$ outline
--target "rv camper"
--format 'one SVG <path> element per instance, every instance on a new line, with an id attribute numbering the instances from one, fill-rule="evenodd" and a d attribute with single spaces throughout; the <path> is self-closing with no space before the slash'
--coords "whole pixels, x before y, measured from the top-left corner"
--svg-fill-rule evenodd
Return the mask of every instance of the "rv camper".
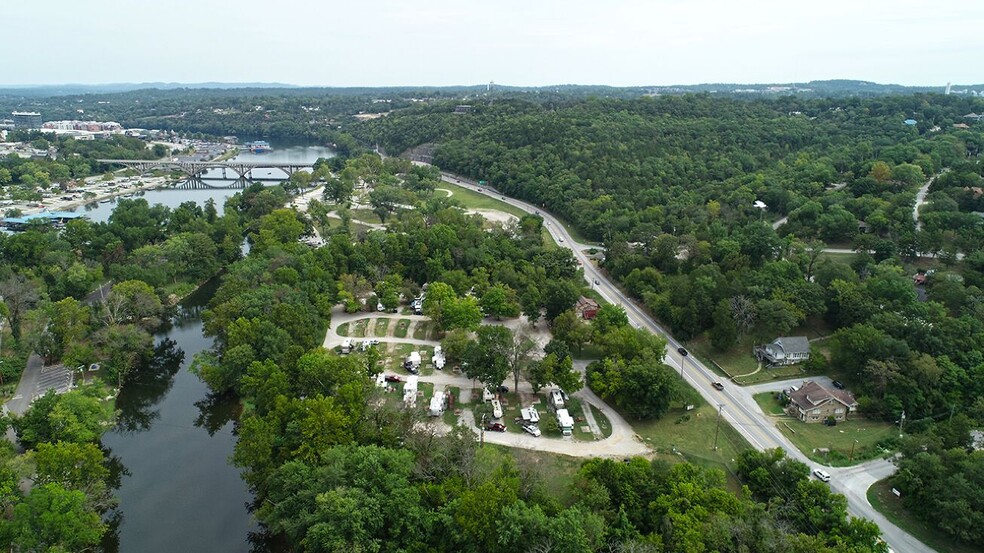
<path id="1" fill-rule="evenodd" d="M 343 342 L 341 346 L 341 354 L 349 354 L 352 350 L 352 338 L 346 338 Z"/>
<path id="2" fill-rule="evenodd" d="M 556 416 L 559 428 L 564 436 L 568 436 L 572 435 L 574 423 L 574 419 L 569 413 L 567 409 L 558 409 L 556 412 Z"/>
<path id="3" fill-rule="evenodd" d="M 447 392 L 444 391 L 439 393 L 435 393 L 430 402 L 429 416 L 437 417 L 442 415 L 447 407 Z"/>

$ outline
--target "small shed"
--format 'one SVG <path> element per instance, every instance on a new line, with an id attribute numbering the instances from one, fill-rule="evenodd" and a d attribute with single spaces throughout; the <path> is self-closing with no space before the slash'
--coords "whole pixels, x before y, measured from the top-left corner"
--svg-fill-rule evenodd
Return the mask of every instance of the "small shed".
<path id="1" fill-rule="evenodd" d="M 592 319 L 596 316 L 598 311 L 600 308 L 598 302 L 593 299 L 581 296 L 576 303 L 574 308 L 576 313 L 584 319 Z"/>

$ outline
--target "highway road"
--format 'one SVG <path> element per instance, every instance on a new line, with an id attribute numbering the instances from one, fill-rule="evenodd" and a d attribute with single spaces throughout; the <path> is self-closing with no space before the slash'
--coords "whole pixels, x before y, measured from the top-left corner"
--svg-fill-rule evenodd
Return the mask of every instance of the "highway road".
<path id="1" fill-rule="evenodd" d="M 723 407 L 723 417 L 758 450 L 782 448 L 788 456 L 804 463 L 812 469 L 817 466 L 798 450 L 776 427 L 773 421 L 757 407 L 749 391 L 726 381 L 722 392 L 713 388 L 711 384 L 722 379 L 691 355 L 684 359 L 677 349 L 682 346 L 630 298 L 593 265 L 583 250 L 590 246 L 576 243 L 558 219 L 532 204 L 503 196 L 499 192 L 466 179 L 443 172 L 442 177 L 445 181 L 495 198 L 529 213 L 539 213 L 551 235 L 558 244 L 569 248 L 582 266 L 586 280 L 605 300 L 623 307 L 631 323 L 638 328 L 644 328 L 665 337 L 668 344 L 665 363 L 681 371 L 685 379 L 709 404 Z M 935 553 L 932 549 L 890 522 L 873 508 L 866 498 L 866 492 L 871 483 L 892 473 L 895 467 L 887 461 L 878 460 L 848 468 L 824 468 L 832 477 L 830 484 L 833 490 L 846 496 L 851 514 L 874 521 L 882 530 L 883 538 L 895 551 L 909 553 Z"/>

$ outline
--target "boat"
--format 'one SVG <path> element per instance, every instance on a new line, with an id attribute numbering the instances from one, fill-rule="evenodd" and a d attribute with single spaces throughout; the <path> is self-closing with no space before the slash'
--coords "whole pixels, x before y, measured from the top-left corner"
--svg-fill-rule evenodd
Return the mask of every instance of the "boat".
<path id="1" fill-rule="evenodd" d="M 263 153 L 272 151 L 273 149 L 268 142 L 264 141 L 253 141 L 245 144 L 244 148 L 251 152 L 256 153 Z"/>

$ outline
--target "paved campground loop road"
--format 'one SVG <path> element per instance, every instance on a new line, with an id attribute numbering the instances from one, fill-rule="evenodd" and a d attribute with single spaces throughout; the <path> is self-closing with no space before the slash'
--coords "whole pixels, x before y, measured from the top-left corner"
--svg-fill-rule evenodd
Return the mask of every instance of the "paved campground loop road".
<path id="1" fill-rule="evenodd" d="M 572 395 L 594 406 L 608 418 L 612 427 L 612 434 L 608 438 L 592 441 L 577 441 L 572 438 L 557 439 L 541 437 L 537 438 L 524 433 L 498 432 L 485 432 L 485 442 L 501 445 L 580 457 L 614 457 L 621 458 L 648 454 L 652 451 L 639 440 L 630 424 L 586 387 Z M 390 319 L 391 325 L 402 318 L 412 321 L 430 321 L 427 316 L 371 313 L 344 313 L 339 306 L 332 313 L 331 323 L 323 345 L 329 350 L 341 344 L 347 337 L 339 335 L 337 331 L 339 326 L 362 319 L 369 319 L 370 325 L 379 319 Z M 436 389 L 446 387 L 458 387 L 462 389 L 470 389 L 478 386 L 475 382 L 463 375 L 447 371 L 435 371 L 432 375 L 419 375 L 419 381 L 433 383 Z M 427 346 L 439 345 L 438 341 L 409 338 L 375 337 L 382 343 L 400 343 Z M 469 421 L 470 410 L 466 409 L 462 412 L 462 421 L 477 434 L 481 431 L 475 425 L 473 419 Z M 533 394 L 533 390 L 528 382 L 521 381 L 518 392 Z M 371 338 L 351 337 L 354 342 Z M 583 370 L 583 364 L 578 368 Z"/>

